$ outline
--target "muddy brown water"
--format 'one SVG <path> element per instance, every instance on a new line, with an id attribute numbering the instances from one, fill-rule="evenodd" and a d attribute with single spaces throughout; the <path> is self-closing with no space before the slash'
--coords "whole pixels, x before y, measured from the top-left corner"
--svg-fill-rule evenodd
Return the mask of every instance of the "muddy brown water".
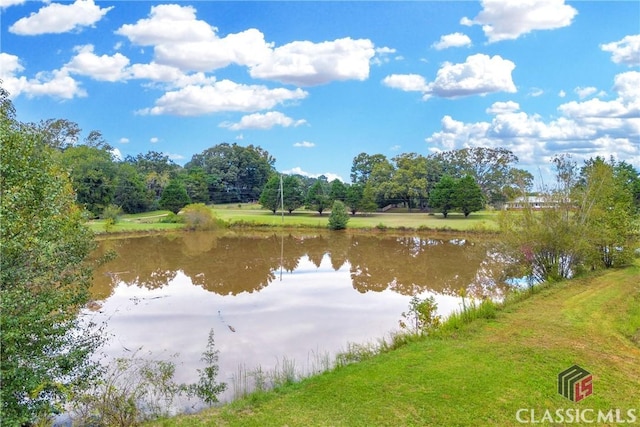
<path id="1" fill-rule="evenodd" d="M 374 343 L 399 329 L 398 323 L 412 296 L 435 296 L 440 314 L 444 315 L 461 308 L 460 289 L 477 298 L 499 296 L 503 289 L 500 281 L 503 265 L 491 242 L 479 238 L 404 236 L 334 233 L 259 233 L 197 232 L 102 240 L 96 254 L 114 251 L 117 257 L 95 271 L 92 293 L 94 300 L 87 314 L 94 321 L 105 324 L 110 338 L 104 349 L 107 358 L 128 357 L 135 353 L 143 357 L 170 360 L 176 363 L 176 380 L 195 382 L 209 331 L 213 328 L 219 357 L 219 380 L 229 383 L 229 390 L 220 398 L 231 401 L 241 372 L 249 372 L 259 367 L 266 371 L 293 365 L 298 375 L 306 375 L 318 369 L 350 343 Z"/>

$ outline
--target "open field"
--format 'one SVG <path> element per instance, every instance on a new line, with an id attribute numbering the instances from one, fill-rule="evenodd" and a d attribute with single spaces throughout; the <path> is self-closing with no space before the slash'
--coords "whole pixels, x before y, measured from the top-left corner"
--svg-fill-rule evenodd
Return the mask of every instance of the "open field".
<path id="1" fill-rule="evenodd" d="M 381 227 L 393 228 L 451 230 L 464 231 L 472 230 L 485 231 L 497 231 L 497 224 L 495 220 L 496 213 L 485 211 L 474 213 L 466 218 L 462 214 L 452 213 L 446 219 L 440 214 L 431 215 L 417 210 L 409 212 L 398 209 L 390 212 L 366 214 L 359 213 L 350 217 L 348 228 L 363 229 Z M 279 212 L 275 215 L 270 211 L 259 209 L 251 205 L 245 205 L 240 208 L 235 205 L 214 207 L 213 211 L 217 217 L 232 224 L 242 222 L 248 225 L 274 226 L 299 227 L 309 227 L 326 228 L 330 212 L 325 212 L 321 215 L 314 211 L 301 210 L 295 211 L 291 214 L 286 213 L 283 215 Z"/>
<path id="2" fill-rule="evenodd" d="M 160 222 L 162 218 L 166 217 L 170 212 L 161 210 L 159 211 L 148 212 L 137 214 L 128 214 L 122 215 L 117 223 L 108 228 L 108 233 L 133 233 L 147 231 L 154 231 L 175 230 L 183 228 L 183 224 L 175 223 L 164 223 Z M 89 228 L 99 234 L 107 232 L 106 224 L 104 220 L 93 220 L 88 222 Z"/>
<path id="3" fill-rule="evenodd" d="M 182 416 L 154 422 L 151 426 L 399 426 L 435 426 L 520 425 L 515 414 L 527 421 L 540 420 L 546 409 L 555 417 L 557 410 L 585 411 L 587 419 L 593 419 L 600 410 L 607 414 L 618 409 L 621 417 L 630 422 L 627 411 L 632 410 L 640 423 L 640 402 L 638 398 L 640 377 L 640 261 L 631 268 L 608 271 L 542 288 L 535 295 L 509 304 L 492 319 L 477 320 L 452 333 L 421 340 L 392 351 L 269 392 L 252 395 L 245 399 L 189 416 Z M 593 394 L 580 402 L 574 403 L 557 393 L 557 373 L 576 363 L 593 374 Z"/>
<path id="4" fill-rule="evenodd" d="M 410 212 L 400 209 L 395 209 L 388 212 L 367 214 L 358 214 L 349 218 L 348 229 L 394 229 L 493 232 L 498 230 L 496 219 L 497 211 L 484 211 L 473 213 L 466 219 L 462 214 L 452 213 L 446 219 L 440 214 L 431 215 L 417 210 Z M 233 204 L 229 205 L 217 205 L 211 208 L 216 217 L 233 227 L 275 227 L 298 228 L 315 228 L 326 229 L 328 224 L 329 212 L 325 212 L 321 215 L 314 211 L 298 210 L 290 214 L 273 213 L 255 204 Z M 131 233 L 149 231 L 175 230 L 183 228 L 183 224 L 177 223 L 165 223 L 161 222 L 169 213 L 169 211 L 155 211 L 133 215 L 122 215 L 117 223 L 108 228 L 108 233 Z M 89 222 L 89 226 L 95 233 L 105 233 L 107 229 L 104 220 L 94 220 Z"/>

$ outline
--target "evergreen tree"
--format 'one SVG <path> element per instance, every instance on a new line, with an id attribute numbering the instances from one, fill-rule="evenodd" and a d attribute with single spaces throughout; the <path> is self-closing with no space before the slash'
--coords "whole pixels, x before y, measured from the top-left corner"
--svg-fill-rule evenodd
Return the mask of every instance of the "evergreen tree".
<path id="1" fill-rule="evenodd" d="M 342 201 L 336 200 L 333 204 L 331 212 L 329 216 L 328 225 L 331 230 L 341 230 L 347 228 L 347 224 L 349 220 L 349 216 L 346 207 Z"/>
<path id="2" fill-rule="evenodd" d="M 478 211 L 484 209 L 484 197 L 481 189 L 472 176 L 467 175 L 456 182 L 455 193 L 455 209 L 461 211 L 464 215 L 466 217 L 472 212 Z"/>
<path id="3" fill-rule="evenodd" d="M 309 207 L 319 212 L 320 216 L 322 213 L 328 206 L 329 204 L 329 198 L 324 188 L 323 181 L 317 180 L 311 187 L 308 193 L 306 202 Z"/>
<path id="4" fill-rule="evenodd" d="M 175 178 L 170 180 L 166 188 L 164 189 L 161 197 L 159 203 L 160 208 L 169 210 L 176 214 L 185 206 L 190 203 L 190 199 L 187 193 L 185 186 L 180 179 Z"/>
<path id="5" fill-rule="evenodd" d="M 294 176 L 286 176 L 283 181 L 284 195 L 284 208 L 291 214 L 293 210 L 295 210 L 304 205 L 304 196 L 303 185 L 301 181 L 298 177 Z"/>
<path id="6" fill-rule="evenodd" d="M 430 194 L 429 199 L 429 206 L 434 209 L 442 213 L 445 218 L 446 218 L 449 212 L 455 209 L 456 205 L 456 182 L 450 175 L 444 175 L 440 181 L 435 185 Z"/>
<path id="7" fill-rule="evenodd" d="M 347 193 L 345 202 L 353 216 L 358 210 L 362 210 L 362 202 L 364 194 L 364 184 L 352 184 L 347 187 Z"/>
<path id="8" fill-rule="evenodd" d="M 277 210 L 281 205 L 280 182 L 280 175 L 274 173 L 269 179 L 265 185 L 261 193 L 259 198 L 259 202 L 263 208 L 271 210 L 275 214 Z"/>

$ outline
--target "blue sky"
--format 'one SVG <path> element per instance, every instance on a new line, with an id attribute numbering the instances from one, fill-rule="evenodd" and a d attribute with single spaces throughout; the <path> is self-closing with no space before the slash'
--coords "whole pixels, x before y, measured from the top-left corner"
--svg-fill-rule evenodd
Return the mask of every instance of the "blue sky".
<path id="1" fill-rule="evenodd" d="M 122 156 L 159 150 L 182 165 L 204 149 L 223 142 L 259 145 L 275 157 L 277 170 L 348 180 L 353 157 L 362 152 L 392 156 L 410 152 L 424 154 L 467 147 L 506 147 L 520 158 L 519 166 L 538 176 L 547 176 L 551 156 L 568 152 L 578 161 L 598 155 L 624 160 L 640 169 L 640 1 L 565 2 L 561 0 L 518 1 L 332 2 L 104 1 L 78 0 L 74 2 L 1 0 L 0 77 L 9 91 L 22 122 L 61 117 L 77 122 L 85 134 L 98 129 Z"/>

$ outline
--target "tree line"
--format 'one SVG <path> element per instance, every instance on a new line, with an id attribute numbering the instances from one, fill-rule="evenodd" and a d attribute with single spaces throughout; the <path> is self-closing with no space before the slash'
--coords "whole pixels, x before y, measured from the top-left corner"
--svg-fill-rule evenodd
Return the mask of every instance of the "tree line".
<path id="1" fill-rule="evenodd" d="M 98 217 L 110 206 L 116 205 L 126 213 L 139 213 L 160 208 L 176 212 L 189 203 L 215 204 L 257 202 L 274 212 L 282 207 L 290 213 L 304 206 L 321 214 L 337 200 L 343 202 L 351 213 L 370 212 L 392 205 L 447 214 L 454 211 L 468 215 L 489 205 L 497 207 L 517 194 L 523 187 L 530 191 L 534 178 L 528 171 L 514 167 L 519 159 L 505 148 L 467 148 L 424 156 L 416 153 L 403 153 L 389 159 L 385 155 L 361 153 L 353 159 L 349 184 L 338 180 L 329 181 L 324 175 L 315 178 L 299 175 L 281 176 L 274 167 L 275 158 L 260 146 L 220 143 L 194 155 L 184 166 L 177 165 L 167 155 L 154 151 L 118 159 L 113 155 L 113 147 L 106 142 L 99 131 L 91 131 L 82 142 L 79 137 L 81 130 L 77 124 L 63 119 L 53 119 L 23 125 L 42 136 L 45 145 L 51 147 L 58 163 L 69 172 L 78 203 L 93 217 Z"/>
<path id="2" fill-rule="evenodd" d="M 408 209 L 442 213 L 445 217 L 451 212 L 461 212 L 466 216 L 487 206 L 499 208 L 506 202 L 522 194 L 532 194 L 533 176 L 528 171 L 517 168 L 518 158 L 506 148 L 475 147 L 436 153 L 426 156 L 415 153 L 402 153 L 390 159 L 381 154 L 361 153 L 353 158 L 349 184 L 338 180 L 329 181 L 324 175 L 315 178 L 299 175 L 284 175 L 275 171 L 275 158 L 260 146 L 220 143 L 196 154 L 183 166 L 174 163 L 167 155 L 154 151 L 118 159 L 112 153 L 113 147 L 106 142 L 99 131 L 92 131 L 80 142 L 81 130 L 77 124 L 63 119 L 52 119 L 26 125 L 33 131 L 43 136 L 44 143 L 53 148 L 59 163 L 69 172 L 77 200 L 92 217 L 100 217 L 108 206 L 116 206 L 126 213 L 137 213 L 159 209 L 166 209 L 176 212 L 189 203 L 215 204 L 257 202 L 273 212 L 282 209 L 290 213 L 302 207 L 322 213 L 330 209 L 336 200 L 341 201 L 352 214 L 372 212 L 390 206 L 402 206 Z M 640 187 L 637 170 L 623 160 L 617 167 L 626 169 L 634 181 L 634 203 L 640 206 Z"/>

